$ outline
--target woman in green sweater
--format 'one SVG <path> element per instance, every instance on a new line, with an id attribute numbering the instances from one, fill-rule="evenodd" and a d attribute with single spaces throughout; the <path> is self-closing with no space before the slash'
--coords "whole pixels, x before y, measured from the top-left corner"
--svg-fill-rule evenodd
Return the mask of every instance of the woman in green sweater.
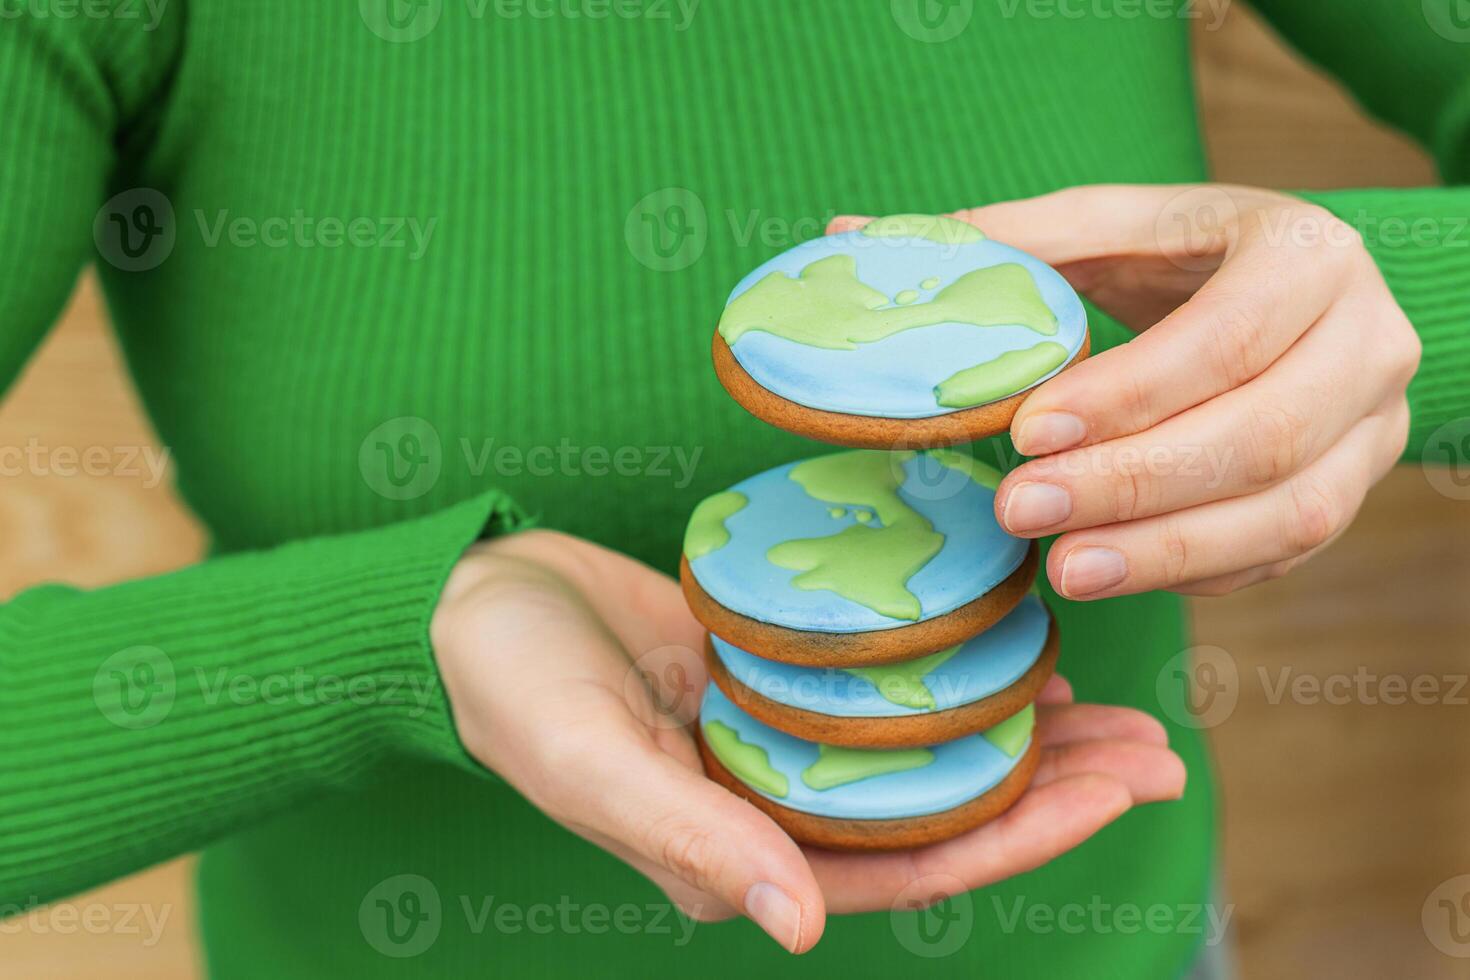
<path id="1" fill-rule="evenodd" d="M 9 742 L 0 777 L 0 905 L 47 902 L 196 848 L 204 945 L 214 977 L 789 975 L 811 967 L 856 976 L 1175 977 L 1190 970 L 1225 909 L 1206 905 L 1214 859 L 1211 791 L 1198 732 L 1127 709 L 1077 706 L 1054 684 L 1043 730 L 1051 747 L 1039 786 L 1006 821 L 930 853 L 862 859 L 801 852 L 751 810 L 698 777 L 686 736 L 654 713 L 697 688 L 696 631 L 668 578 L 691 505 L 710 491 L 817 447 L 747 418 L 712 378 L 706 337 L 730 287 L 751 268 L 845 212 L 962 211 L 960 216 L 1060 267 L 1091 299 L 1095 359 L 1037 391 L 1013 431 L 1027 462 L 1002 485 L 998 516 L 1018 535 L 1055 535 L 1047 566 L 1076 697 L 1157 714 L 1160 670 L 1188 644 L 1178 593 L 1221 593 L 1285 571 L 1338 534 L 1383 470 L 1470 409 L 1470 192 L 1452 189 L 1281 195 L 1189 184 L 1206 178 L 1191 84 L 1188 33 L 1197 5 L 804 1 L 370 0 L 349 4 L 25 0 L 0 4 L 0 246 L 13 268 L 0 283 L 0 377 L 13 380 L 94 257 L 137 388 L 177 464 L 179 491 L 212 531 L 214 554 L 197 567 L 92 592 L 38 586 L 0 607 L 0 713 Z M 1259 5 L 1287 37 L 1346 81 L 1370 110 L 1425 142 L 1452 183 L 1470 172 L 1470 35 L 1453 4 L 1270 0 Z M 740 913 L 750 920 L 696 926 L 669 915 L 666 894 L 709 919 Z M 944 919 L 905 910 L 958 889 Z M 1140 450 L 1160 451 L 1161 467 L 1118 466 Z M 995 440 L 975 452 L 1014 465 L 1010 445 Z"/>

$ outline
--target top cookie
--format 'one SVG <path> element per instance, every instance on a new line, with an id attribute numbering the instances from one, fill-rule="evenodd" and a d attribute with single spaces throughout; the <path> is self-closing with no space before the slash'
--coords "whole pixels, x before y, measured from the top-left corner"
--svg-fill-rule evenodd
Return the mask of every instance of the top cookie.
<path id="1" fill-rule="evenodd" d="M 861 230 L 810 240 L 772 259 L 741 280 L 730 296 L 714 340 L 717 373 L 731 394 L 755 415 L 782 428 L 825 441 L 870 448 L 959 443 L 1005 431 L 1024 393 L 1086 354 L 1087 332 L 1084 306 L 1066 281 L 1046 264 L 1018 250 L 990 240 L 972 226 L 944 216 L 901 215 L 876 220 Z"/>

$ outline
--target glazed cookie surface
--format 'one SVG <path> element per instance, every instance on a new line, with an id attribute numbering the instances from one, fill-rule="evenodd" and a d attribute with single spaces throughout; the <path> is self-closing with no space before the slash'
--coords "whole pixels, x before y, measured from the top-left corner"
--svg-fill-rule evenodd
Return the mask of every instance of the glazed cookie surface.
<path id="1" fill-rule="evenodd" d="M 1033 593 L 988 631 L 967 641 L 914 659 L 881 666 L 837 668 L 803 667 L 757 657 L 711 634 L 706 655 L 712 679 L 745 713 L 800 738 L 848 746 L 879 747 L 928 745 L 981 732 L 1030 705 L 1054 671 L 1059 647 L 1055 624 L 1039 598 Z"/>
<path id="2" fill-rule="evenodd" d="M 1003 532 L 992 513 L 999 472 L 953 450 L 887 453 L 859 450 L 828 455 L 775 467 L 702 501 L 694 510 L 685 538 L 684 556 L 688 573 L 708 599 L 748 619 L 793 630 L 840 634 L 892 629 L 944 616 L 988 593 L 1023 566 L 1030 543 Z"/>
<path id="3" fill-rule="evenodd" d="M 716 369 L 728 389 L 748 410 L 774 424 L 819 438 L 878 448 L 906 434 L 955 442 L 1003 430 L 1019 399 L 1002 411 L 978 411 L 1015 399 L 1086 354 L 1086 315 L 1078 295 L 1054 269 L 1023 252 L 988 239 L 976 228 L 946 216 L 900 215 L 876 220 L 863 229 L 807 241 L 761 265 L 734 288 L 720 321 L 715 342 Z M 915 424 L 878 426 L 860 420 L 906 420 Z M 948 418 L 954 425 L 923 425 Z"/>
<path id="4" fill-rule="evenodd" d="M 856 749 L 814 743 L 780 732 L 745 714 L 716 687 L 708 687 L 699 717 L 701 738 L 724 767 L 749 788 L 789 809 L 824 817 L 867 820 L 918 817 L 947 811 L 978 797 L 1001 782 L 1029 747 L 1035 712 L 1030 707 L 984 733 L 933 746 L 898 749 Z"/>
<path id="5" fill-rule="evenodd" d="M 919 847 L 961 834 L 1002 814 L 1024 791 L 1039 764 L 1039 747 L 1033 736 L 1034 708 L 1029 707 L 986 732 L 934 746 L 887 749 L 851 748 L 805 741 L 772 729 L 742 712 L 712 684 L 707 689 L 697 729 L 700 752 L 708 776 L 768 814 L 797 841 L 829 848 L 873 850 Z"/>

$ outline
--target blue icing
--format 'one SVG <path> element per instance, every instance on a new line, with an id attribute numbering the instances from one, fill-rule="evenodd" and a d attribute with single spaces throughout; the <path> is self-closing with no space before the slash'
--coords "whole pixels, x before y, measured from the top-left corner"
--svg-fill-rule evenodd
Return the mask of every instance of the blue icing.
<path id="1" fill-rule="evenodd" d="M 772 766 L 787 777 L 790 792 L 781 798 L 760 794 L 790 809 L 825 817 L 857 819 L 886 819 L 919 816 L 946 811 L 978 797 L 998 784 L 1026 754 L 1024 748 L 1012 759 L 979 733 L 931 747 L 935 760 L 919 768 L 877 776 L 823 790 L 815 790 L 805 784 L 801 774 L 818 759 L 818 745 L 777 731 L 743 713 L 712 683 L 707 688 L 700 715 L 700 724 L 718 720 L 734 729 L 743 741 L 764 749 Z"/>
<path id="2" fill-rule="evenodd" d="M 704 592 L 726 608 L 759 621 L 800 630 L 839 633 L 879 630 L 911 625 L 911 621 L 886 616 L 828 590 L 804 590 L 790 584 L 799 572 L 774 565 L 766 556 L 772 545 L 796 539 L 821 537 L 837 533 L 856 522 L 851 507 L 835 518 L 832 505 L 809 496 L 788 474 L 797 463 L 789 463 L 749 478 L 731 488 L 745 495 L 750 503 L 724 522 L 731 539 L 724 547 L 689 562 L 691 571 Z M 1024 559 L 1030 543 L 1003 532 L 994 516 L 995 493 L 921 453 L 903 464 L 906 478 L 899 488 L 900 497 L 928 520 L 945 539 L 940 551 L 907 581 L 907 588 L 920 600 L 921 620 L 946 614 L 987 593 L 1016 570 Z"/>
<path id="3" fill-rule="evenodd" d="M 796 277 L 811 263 L 838 253 L 854 255 L 859 280 L 891 297 L 908 288 L 916 291 L 922 304 L 968 271 L 1015 262 L 1029 270 L 1041 295 L 1058 319 L 1058 334 L 1046 338 L 1022 326 L 977 327 L 953 322 L 905 330 L 870 344 L 859 344 L 856 350 L 834 350 L 808 346 L 757 329 L 743 333 L 731 348 L 737 361 L 762 387 L 804 406 L 849 414 L 895 418 L 923 418 L 951 412 L 937 404 L 934 387 L 964 368 L 1050 340 L 1065 346 L 1069 361 L 1080 349 L 1086 334 L 1086 314 L 1078 295 L 1058 272 L 1028 254 L 991 240 L 955 245 L 909 239 L 871 238 L 857 231 L 810 240 L 770 260 L 742 279 L 732 292 L 726 305 L 774 271 Z M 941 280 L 935 288 L 925 289 L 919 283 L 934 276 Z M 1063 370 L 1061 365 L 1034 384 Z"/>
<path id="4" fill-rule="evenodd" d="M 937 711 L 973 703 L 1007 688 L 1017 682 L 1040 659 L 1051 621 L 1040 599 L 1029 594 L 1017 608 L 981 635 L 966 642 L 956 654 L 924 676 L 924 684 L 934 696 Z M 923 715 L 926 711 L 885 700 L 871 680 L 837 669 L 809 668 L 765 660 L 711 636 L 712 646 L 729 673 L 746 687 L 774 702 L 826 715 L 845 717 L 891 717 Z"/>

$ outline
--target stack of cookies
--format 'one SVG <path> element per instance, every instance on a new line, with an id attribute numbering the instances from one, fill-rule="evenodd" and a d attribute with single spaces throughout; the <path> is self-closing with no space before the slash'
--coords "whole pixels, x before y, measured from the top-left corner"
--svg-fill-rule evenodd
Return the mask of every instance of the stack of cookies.
<path id="1" fill-rule="evenodd" d="M 884 849 L 919 846 L 952 837 L 995 817 L 1021 796 L 1038 764 L 1033 702 L 1056 666 L 1056 625 L 1035 591 L 1037 546 L 1002 532 L 993 514 L 1000 473 L 952 445 L 1004 431 L 1026 391 L 1087 354 L 1086 320 L 1076 295 L 1051 268 L 952 219 L 910 215 L 878 220 L 867 228 L 806 243 L 770 261 L 733 292 L 715 339 L 716 368 L 727 389 L 757 417 L 804 435 L 857 448 L 778 466 L 705 499 L 695 508 L 685 536 L 681 578 L 692 612 L 710 631 L 706 654 L 711 680 L 696 725 L 707 774 L 768 813 L 798 841 L 831 848 Z"/>

